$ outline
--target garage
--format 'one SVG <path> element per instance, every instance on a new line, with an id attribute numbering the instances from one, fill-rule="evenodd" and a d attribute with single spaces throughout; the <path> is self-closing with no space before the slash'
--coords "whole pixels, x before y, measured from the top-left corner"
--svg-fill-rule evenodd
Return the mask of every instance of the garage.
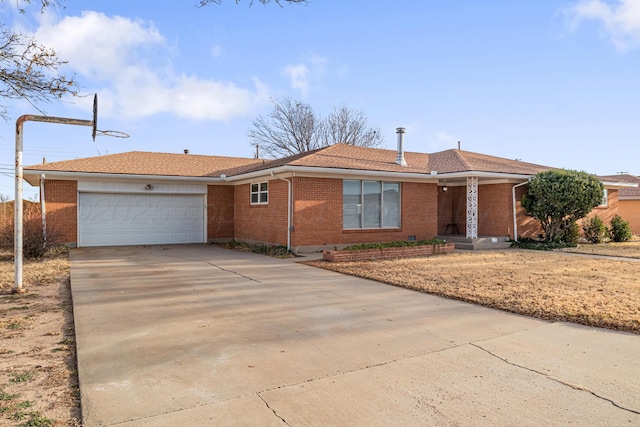
<path id="1" fill-rule="evenodd" d="M 78 247 L 168 244 L 205 243 L 205 196 L 201 194 L 162 194 L 106 193 L 80 192 L 78 196 Z"/>

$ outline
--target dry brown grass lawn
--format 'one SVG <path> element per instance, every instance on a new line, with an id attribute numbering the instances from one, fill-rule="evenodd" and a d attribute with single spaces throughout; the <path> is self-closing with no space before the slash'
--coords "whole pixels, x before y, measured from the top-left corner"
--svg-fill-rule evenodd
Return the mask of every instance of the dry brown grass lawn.
<path id="1" fill-rule="evenodd" d="M 471 302 L 512 312 L 555 321 L 566 321 L 595 326 L 640 333 L 640 262 L 599 259 L 555 252 L 513 250 L 478 252 L 457 252 L 453 254 L 400 260 L 334 263 L 319 261 L 306 263 L 319 267 L 428 293 Z"/>
<path id="2" fill-rule="evenodd" d="M 640 258 L 640 242 L 635 241 L 633 242 L 607 243 L 597 244 L 582 244 L 575 248 L 568 248 L 561 250 L 565 252 L 570 252 L 588 254 L 623 257 L 634 258 Z"/>
<path id="3" fill-rule="evenodd" d="M 29 291 L 25 294 L 11 294 L 14 283 L 14 271 L 11 251 L 0 248 L 0 425 L 29 426 L 80 426 L 80 407 L 77 374 L 75 339 L 70 291 L 68 254 L 64 251 L 38 260 L 25 260 L 23 268 L 23 282 Z"/>

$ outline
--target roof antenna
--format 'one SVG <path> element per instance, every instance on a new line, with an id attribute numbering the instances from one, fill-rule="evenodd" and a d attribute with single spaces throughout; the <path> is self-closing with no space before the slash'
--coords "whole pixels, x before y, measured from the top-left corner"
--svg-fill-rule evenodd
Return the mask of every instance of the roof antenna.
<path id="1" fill-rule="evenodd" d="M 460 149 L 461 144 L 459 140 L 458 142 L 458 150 L 460 150 Z"/>

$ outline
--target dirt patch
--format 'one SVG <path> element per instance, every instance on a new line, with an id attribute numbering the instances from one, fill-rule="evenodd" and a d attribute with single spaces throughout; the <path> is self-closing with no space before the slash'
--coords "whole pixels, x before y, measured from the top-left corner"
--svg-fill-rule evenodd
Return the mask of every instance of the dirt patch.
<path id="1" fill-rule="evenodd" d="M 401 260 L 332 263 L 324 261 L 311 261 L 306 264 L 428 293 L 475 303 L 516 313 L 554 321 L 565 321 L 632 332 L 640 334 L 640 262 L 590 258 L 570 254 L 513 250 L 478 252 L 458 252 L 453 254 Z"/>
<path id="2" fill-rule="evenodd" d="M 22 294 L 11 294 L 14 283 L 14 272 L 12 256 L 7 250 L 0 251 L 0 425 L 29 426 L 80 426 L 80 409 L 75 340 L 69 277 L 70 268 L 67 252 L 63 251 L 38 260 L 25 260 L 23 267 L 23 283 L 29 292 Z"/>

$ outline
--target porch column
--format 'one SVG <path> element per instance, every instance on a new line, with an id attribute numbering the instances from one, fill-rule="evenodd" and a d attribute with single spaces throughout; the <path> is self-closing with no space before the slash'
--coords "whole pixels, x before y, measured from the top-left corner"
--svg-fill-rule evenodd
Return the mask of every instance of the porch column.
<path id="1" fill-rule="evenodd" d="M 478 177 L 472 176 L 467 178 L 467 189 L 466 196 L 467 194 L 466 212 L 467 210 L 466 219 L 466 238 L 471 239 L 476 239 L 478 236 Z"/>

